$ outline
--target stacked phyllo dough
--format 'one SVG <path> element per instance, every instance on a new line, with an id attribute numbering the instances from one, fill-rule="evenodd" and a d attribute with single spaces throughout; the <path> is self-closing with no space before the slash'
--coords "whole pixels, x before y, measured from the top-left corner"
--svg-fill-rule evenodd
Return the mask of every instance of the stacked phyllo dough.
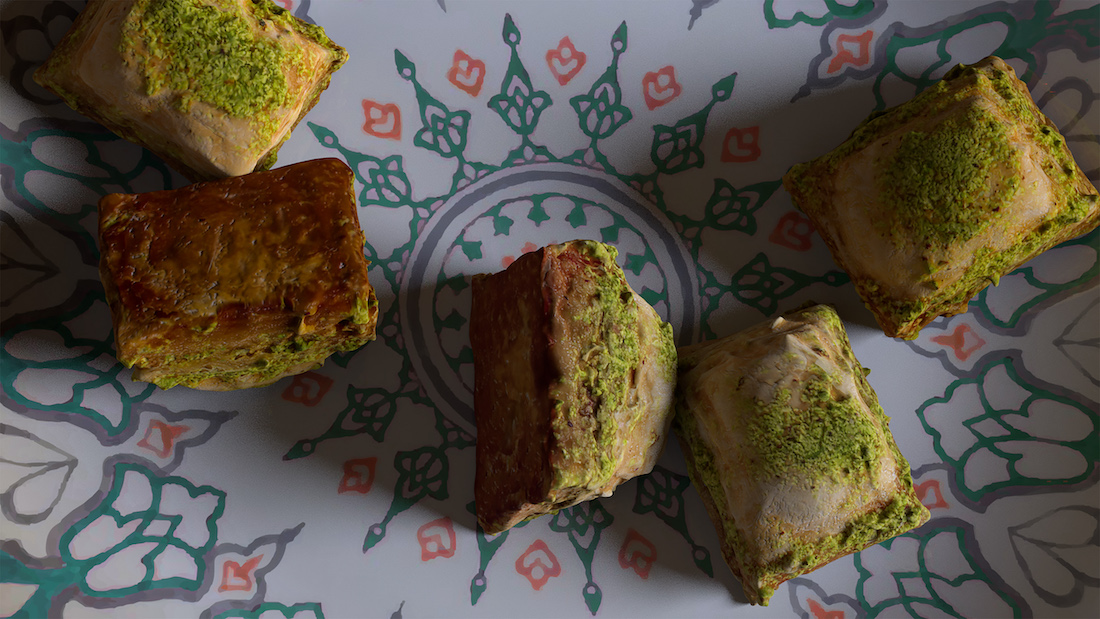
<path id="1" fill-rule="evenodd" d="M 832 307 L 816 306 L 769 320 L 732 336 L 682 349 L 674 426 L 689 465 L 689 473 L 718 531 L 724 557 L 739 580 L 750 602 L 766 604 L 777 586 L 786 580 L 921 525 L 930 515 L 914 493 L 909 465 L 898 449 L 888 428 L 889 422 L 850 347 L 844 327 Z"/>
<path id="2" fill-rule="evenodd" d="M 963 313 L 973 295 L 1045 250 L 1095 228 L 1100 220 L 1097 191 L 1080 169 L 1055 125 L 1038 110 L 1026 87 L 1004 61 L 992 57 L 970 66 L 960 65 L 948 72 L 944 79 L 909 102 L 869 118 L 837 149 L 811 162 L 794 166 L 784 178 L 785 187 L 811 220 L 887 335 L 911 339 L 936 316 Z"/>
<path id="3" fill-rule="evenodd" d="M 269 0 L 91 0 L 34 79 L 63 98 L 68 105 L 125 138 L 148 148 L 192 180 L 220 178 L 272 167 L 279 148 L 302 117 L 313 107 L 334 73 L 348 58 L 345 50 L 331 41 L 321 28 L 298 19 Z"/>
<path id="4" fill-rule="evenodd" d="M 676 359 L 671 327 L 662 321 L 651 306 L 631 290 L 615 260 L 617 253 L 613 247 L 592 241 L 575 241 L 527 253 L 499 274 L 474 277 L 470 330 L 475 370 L 475 402 L 478 430 L 475 488 L 478 522 L 487 533 L 498 533 L 518 523 L 596 497 L 609 495 L 621 482 L 652 470 L 663 446 L 670 420 Z"/>
<path id="5" fill-rule="evenodd" d="M 135 369 L 134 378 L 166 388 L 180 384 L 201 389 L 222 390 L 263 385 L 318 366 L 334 351 L 354 349 L 374 338 L 377 306 L 363 251 L 364 237 L 358 223 L 352 172 L 342 161 L 328 158 L 174 190 L 132 195 L 112 193 L 99 203 L 100 270 L 113 318 L 118 358 Z"/>

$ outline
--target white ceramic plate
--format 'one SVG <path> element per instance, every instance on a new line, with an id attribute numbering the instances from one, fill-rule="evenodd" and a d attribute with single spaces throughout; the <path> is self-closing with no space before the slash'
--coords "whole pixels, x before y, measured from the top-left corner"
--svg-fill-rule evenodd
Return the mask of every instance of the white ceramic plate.
<path id="1" fill-rule="evenodd" d="M 29 78 L 77 14 L 72 2 L 3 1 L 2 219 L 2 363 L 0 615 L 89 617 L 794 616 L 833 619 L 882 616 L 1095 616 L 1100 606 L 1100 495 L 1096 488 L 1100 453 L 1100 299 L 1097 232 L 1053 249 L 978 296 L 964 315 L 937 320 L 910 343 L 885 337 L 778 181 L 789 166 L 831 150 L 871 111 L 906 100 L 955 66 L 996 52 L 1018 70 L 1095 183 L 1100 169 L 1100 15 L 1095 2 L 872 2 L 868 0 L 682 0 L 671 2 L 543 2 L 278 0 L 350 50 L 350 60 L 280 153 L 279 163 L 338 156 L 356 169 L 361 219 L 382 312 L 378 340 L 308 373 L 254 391 L 209 393 L 136 384 L 115 360 L 109 319 L 96 269 L 95 203 L 105 193 L 146 191 L 184 184 L 161 161 L 69 110 Z M 716 535 L 673 444 L 653 474 L 622 485 L 612 498 L 586 503 L 490 539 L 477 531 L 472 510 L 473 449 L 468 276 L 500 269 L 526 250 L 576 237 L 616 244 L 630 281 L 674 325 L 680 344 L 726 334 L 811 299 L 836 304 L 887 413 L 933 520 L 912 533 L 783 584 L 767 608 L 749 607 L 721 556 Z"/>

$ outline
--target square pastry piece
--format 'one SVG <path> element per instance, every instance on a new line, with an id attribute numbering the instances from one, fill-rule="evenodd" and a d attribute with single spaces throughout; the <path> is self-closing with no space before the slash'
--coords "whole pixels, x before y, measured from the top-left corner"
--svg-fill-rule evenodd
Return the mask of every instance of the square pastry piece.
<path id="1" fill-rule="evenodd" d="M 181 384 L 200 389 L 225 390 L 258 386 L 317 367 L 334 351 L 355 349 L 374 338 L 377 310 L 355 206 L 352 171 L 338 159 L 322 159 L 234 178 L 192 185 L 181 189 L 140 194 L 110 194 L 99 202 L 100 270 L 113 320 L 118 358 L 128 367 L 135 367 L 134 378 L 166 388 Z"/>
<path id="2" fill-rule="evenodd" d="M 477 433 L 475 491 L 478 522 L 487 534 L 496 534 L 526 520 L 600 496 L 609 496 L 620 482 L 651 471 L 662 449 L 669 428 L 676 369 L 676 354 L 671 326 L 662 322 L 653 307 L 632 291 L 616 261 L 616 249 L 593 241 L 574 241 L 541 249 L 521 257 L 501 273 L 474 277 L 470 335 L 474 358 Z"/>
<path id="3" fill-rule="evenodd" d="M 303 22 L 269 0 L 91 0 L 34 79 L 63 98 L 68 105 L 125 138 L 150 149 L 192 180 L 223 178 L 269 168 L 275 162 L 277 150 L 327 86 L 332 75 L 347 59 L 346 51 L 332 42 L 320 27 Z"/>
<path id="4" fill-rule="evenodd" d="M 839 148 L 816 160 L 794 166 L 784 178 L 784 184 L 798 206 L 807 214 L 887 335 L 911 339 L 936 316 L 962 313 L 973 295 L 1043 251 L 1096 227 L 1100 218 L 1097 191 L 1081 171 L 1054 124 L 1042 114 L 1011 67 L 992 56 L 972 66 L 960 65 L 948 72 L 943 80 L 907 103 L 866 119 Z"/>
<path id="5" fill-rule="evenodd" d="M 841 321 L 830 306 L 816 306 L 765 322 L 726 338 L 681 349 L 674 425 L 695 485 L 718 532 L 723 554 L 752 604 L 766 604 L 779 584 L 842 557 L 921 525 L 930 515 L 915 495 L 909 465 L 896 446 L 888 427 L 888 421 L 852 352 Z"/>

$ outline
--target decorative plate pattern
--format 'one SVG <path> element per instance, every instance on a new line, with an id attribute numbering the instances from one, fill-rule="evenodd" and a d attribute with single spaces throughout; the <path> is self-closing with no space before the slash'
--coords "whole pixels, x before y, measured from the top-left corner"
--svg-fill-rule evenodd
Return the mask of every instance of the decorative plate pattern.
<path id="1" fill-rule="evenodd" d="M 0 273 L 0 616 L 399 617 L 478 616 L 785 616 L 850 619 L 884 616 L 1093 616 L 1100 604 L 1100 232 L 1070 241 L 1030 262 L 975 298 L 966 314 L 937 320 L 910 343 L 884 337 L 779 181 L 789 166 L 832 149 L 867 114 L 901 102 L 938 80 L 952 65 L 998 54 L 1013 66 L 1063 133 L 1092 182 L 1100 181 L 1100 14 L 1095 1 L 932 3 L 860 0 L 677 0 L 658 4 L 465 1 L 353 2 L 276 1 L 350 49 L 351 59 L 281 152 L 279 164 L 327 156 L 341 157 L 356 173 L 360 217 L 381 309 L 378 340 L 357 351 L 334 355 L 322 368 L 253 391 L 208 393 L 138 384 L 118 362 L 97 267 L 95 204 L 103 194 L 180 187 L 185 181 L 154 156 L 74 113 L 29 78 L 81 10 L 79 1 L 2 3 L 4 103 L 0 108 Z M 913 470 L 918 493 L 933 517 L 925 526 L 787 583 L 766 608 L 746 606 L 674 443 L 652 474 L 624 483 L 612 497 L 582 504 L 494 536 L 483 535 L 473 515 L 472 357 L 467 332 L 472 274 L 499 271 L 528 250 L 578 237 L 613 243 L 630 283 L 674 328 L 680 345 L 721 336 L 812 299 L 837 305 Z"/>

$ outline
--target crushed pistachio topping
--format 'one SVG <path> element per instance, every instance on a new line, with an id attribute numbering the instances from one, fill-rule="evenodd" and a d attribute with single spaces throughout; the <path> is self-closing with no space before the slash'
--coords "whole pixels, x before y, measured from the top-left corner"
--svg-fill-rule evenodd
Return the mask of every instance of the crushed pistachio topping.
<path id="1" fill-rule="evenodd" d="M 244 15 L 234 7 L 225 7 L 199 0 L 149 0 L 142 11 L 134 11 L 138 19 L 127 20 L 122 41 L 123 48 L 134 47 L 134 38 L 140 38 L 144 45 L 144 54 L 138 54 L 140 68 L 146 81 L 147 94 L 154 95 L 167 88 L 179 94 L 179 107 L 186 111 L 198 100 L 221 109 L 236 118 L 248 118 L 285 106 L 289 98 L 287 79 L 282 70 L 289 53 L 272 38 L 258 35 Z"/>

